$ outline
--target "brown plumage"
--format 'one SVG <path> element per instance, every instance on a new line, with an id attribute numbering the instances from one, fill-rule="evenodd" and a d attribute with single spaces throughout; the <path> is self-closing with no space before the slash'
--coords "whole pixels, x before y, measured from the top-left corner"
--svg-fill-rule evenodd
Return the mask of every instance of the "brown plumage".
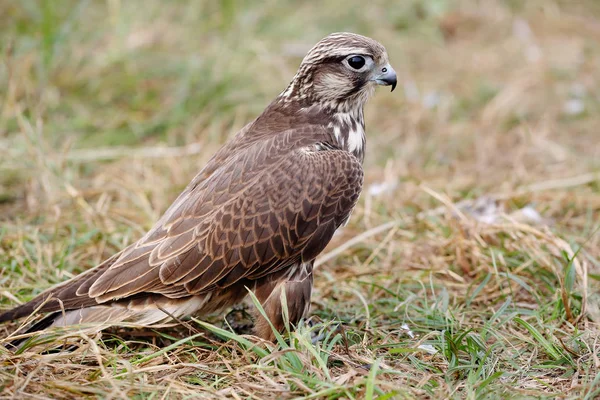
<path id="1" fill-rule="evenodd" d="M 157 324 L 174 316 L 205 315 L 238 303 L 248 294 L 246 288 L 252 289 L 278 330 L 283 328 L 280 294 L 285 289 L 290 320 L 294 325 L 308 312 L 313 281 L 312 268 L 315 257 L 325 248 L 336 230 L 347 221 L 359 197 L 363 179 L 362 162 L 365 148 L 363 106 L 376 83 L 395 87 L 396 76 L 388 61 L 385 49 L 374 40 L 350 33 L 336 33 L 326 37 L 308 52 L 289 87 L 273 101 L 258 118 L 245 127 L 218 151 L 145 236 L 96 267 L 46 291 L 31 301 L 0 315 L 0 322 L 27 316 L 41 305 L 40 312 L 54 312 L 45 321 L 45 326 L 58 326 L 79 323 L 93 323 L 103 327 L 120 321 L 146 325 Z M 256 324 L 256 334 L 266 338 L 274 338 L 269 325 L 259 317 Z"/>

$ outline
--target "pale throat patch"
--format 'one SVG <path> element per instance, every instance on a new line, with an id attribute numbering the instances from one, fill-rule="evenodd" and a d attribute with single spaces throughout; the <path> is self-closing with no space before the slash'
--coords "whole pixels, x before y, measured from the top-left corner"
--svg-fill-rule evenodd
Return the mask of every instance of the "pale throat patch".
<path id="1" fill-rule="evenodd" d="M 363 113 L 361 108 L 347 112 L 339 112 L 334 115 L 334 120 L 330 122 L 328 127 L 333 130 L 334 137 L 340 146 L 347 151 L 353 153 L 362 153 L 365 142 L 365 135 Z"/>

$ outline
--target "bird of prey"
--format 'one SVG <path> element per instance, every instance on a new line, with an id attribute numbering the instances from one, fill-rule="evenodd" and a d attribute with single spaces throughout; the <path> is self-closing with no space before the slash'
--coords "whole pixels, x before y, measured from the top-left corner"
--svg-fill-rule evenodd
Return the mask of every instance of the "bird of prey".
<path id="1" fill-rule="evenodd" d="M 357 202 L 362 187 L 365 138 L 363 107 L 377 85 L 390 85 L 393 92 L 397 82 L 396 73 L 389 63 L 385 48 L 374 39 L 351 33 L 333 33 L 319 41 L 306 55 L 290 84 L 266 108 L 262 114 L 242 129 L 216 153 L 145 236 L 95 267 L 47 290 L 27 303 L 0 314 L 0 322 L 24 317 L 35 311 L 49 313 L 33 330 L 77 324 L 102 324 L 106 326 L 123 322 L 147 326 L 192 315 L 200 317 L 239 303 L 252 290 L 275 328 L 284 329 L 281 292 L 285 291 L 289 322 L 295 325 L 308 313 L 313 282 L 313 264 L 339 227 L 345 224 Z M 258 316 L 255 322 L 255 334 L 273 341 L 274 332 L 266 320 Z"/>

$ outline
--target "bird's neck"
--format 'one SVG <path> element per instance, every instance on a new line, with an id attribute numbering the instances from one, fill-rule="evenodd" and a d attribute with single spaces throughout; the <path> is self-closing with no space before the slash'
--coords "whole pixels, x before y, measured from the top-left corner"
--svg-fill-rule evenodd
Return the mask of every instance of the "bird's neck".
<path id="1" fill-rule="evenodd" d="M 355 155 L 361 162 L 363 161 L 366 142 L 365 133 L 364 116 L 362 107 L 358 107 L 347 111 L 339 111 L 332 113 L 330 121 L 326 126 L 331 135 L 332 144 Z"/>
<path id="2" fill-rule="evenodd" d="M 317 103 L 310 103 L 304 99 L 297 98 L 292 101 L 288 98 L 279 96 L 254 123 L 253 130 L 255 132 L 278 130 L 282 131 L 291 128 L 296 125 L 311 124 L 317 124 L 325 127 L 328 136 L 323 139 L 335 148 L 343 149 L 353 154 L 362 162 L 364 158 L 366 140 L 363 107 L 361 103 L 356 104 L 352 107 L 333 107 L 329 104 Z M 269 129 L 262 129 L 263 125 L 268 125 Z"/>

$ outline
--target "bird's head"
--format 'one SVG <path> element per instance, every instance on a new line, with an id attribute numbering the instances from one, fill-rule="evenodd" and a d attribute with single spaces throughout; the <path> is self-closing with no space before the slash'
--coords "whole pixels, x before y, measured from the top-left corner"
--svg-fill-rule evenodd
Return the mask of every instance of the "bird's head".
<path id="1" fill-rule="evenodd" d="M 376 85 L 382 85 L 391 86 L 393 91 L 397 82 L 396 73 L 389 63 L 387 52 L 381 44 L 371 38 L 351 33 L 333 33 L 319 41 L 305 56 L 293 80 L 281 96 L 289 100 L 296 99 L 308 104 L 320 105 L 340 111 L 348 111 L 353 108 L 362 107 L 369 97 Z"/>

